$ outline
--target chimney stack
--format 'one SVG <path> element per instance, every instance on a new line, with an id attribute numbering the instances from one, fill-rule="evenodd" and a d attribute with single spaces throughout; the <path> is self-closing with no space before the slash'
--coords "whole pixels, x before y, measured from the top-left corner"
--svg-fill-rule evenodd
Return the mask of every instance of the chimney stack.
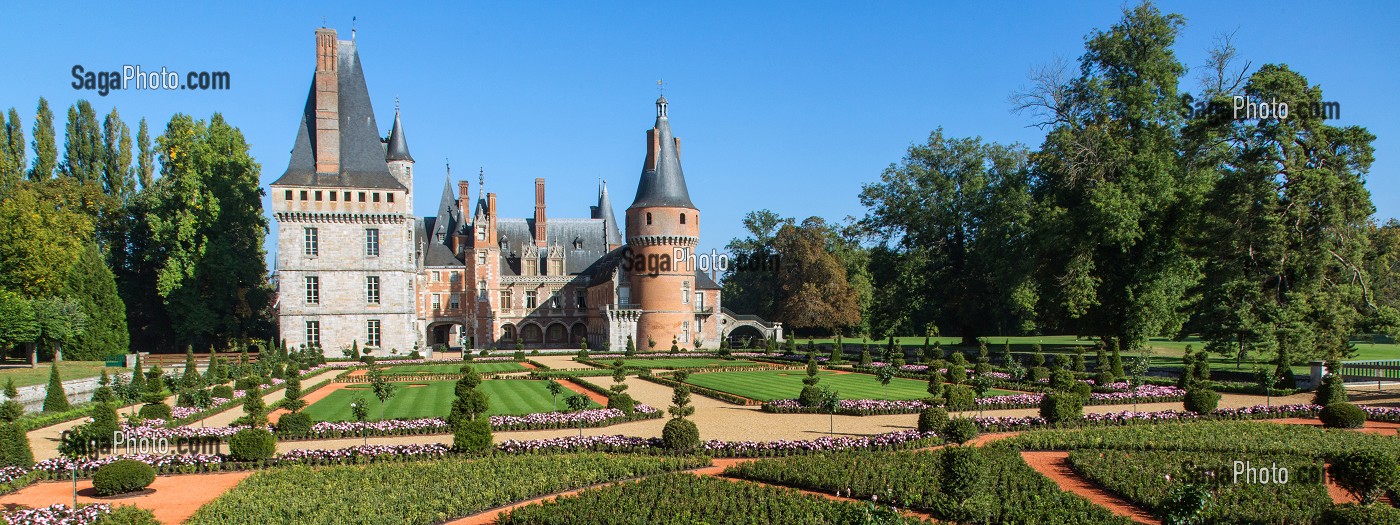
<path id="1" fill-rule="evenodd" d="M 547 246 L 546 231 L 545 190 L 545 178 L 535 178 L 535 202 L 534 225 L 534 238 L 536 246 L 543 247 Z"/>
<path id="2" fill-rule="evenodd" d="M 338 44 L 336 30 L 322 27 L 316 31 L 317 59 L 317 66 L 315 74 L 315 142 L 316 172 L 338 174 L 340 170 L 339 155 L 340 137 L 338 103 Z"/>
<path id="3" fill-rule="evenodd" d="M 473 209 L 470 206 L 469 192 L 470 184 L 468 181 L 459 181 L 458 186 L 459 192 L 458 203 L 463 219 L 463 223 L 472 218 Z"/>

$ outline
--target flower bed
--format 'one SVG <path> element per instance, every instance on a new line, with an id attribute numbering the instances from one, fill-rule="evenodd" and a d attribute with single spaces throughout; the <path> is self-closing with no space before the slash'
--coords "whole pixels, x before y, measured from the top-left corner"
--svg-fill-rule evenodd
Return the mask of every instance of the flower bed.
<path id="1" fill-rule="evenodd" d="M 701 451 L 713 456 L 726 457 L 763 457 L 846 450 L 898 450 L 938 444 L 941 440 L 931 433 L 920 433 L 914 429 L 869 436 L 822 437 L 811 440 L 746 441 L 729 441 L 709 440 L 702 443 Z M 660 438 L 647 438 L 614 435 L 610 436 L 578 436 L 532 440 L 508 440 L 497 444 L 498 451 L 511 454 L 555 453 L 585 451 L 649 453 L 668 453 L 663 447 Z"/>
<path id="2" fill-rule="evenodd" d="M 841 400 L 835 414 L 861 416 L 917 413 L 932 406 L 929 402 L 916 400 L 865 400 Z M 1138 389 L 1136 400 L 1131 392 L 1092 393 L 1088 405 L 1104 405 L 1134 403 L 1169 402 L 1180 401 L 1184 396 L 1184 391 L 1175 387 L 1144 385 Z M 977 407 L 986 410 L 1037 408 L 1044 395 L 1036 393 L 986 397 L 976 399 Z M 771 413 L 828 413 L 825 409 L 817 407 L 803 407 L 794 398 L 763 403 L 761 410 Z M 1396 419 L 1400 419 L 1400 411 L 1397 411 Z"/>
<path id="3" fill-rule="evenodd" d="M 7 511 L 0 515 L 0 520 L 9 525 L 84 525 L 95 523 L 101 516 L 112 512 L 109 504 L 98 503 L 82 505 L 76 510 L 62 504 L 55 504 L 45 507 Z"/>
<path id="4" fill-rule="evenodd" d="M 617 409 L 594 409 L 575 412 L 550 412 L 534 413 L 521 416 L 490 416 L 489 420 L 494 430 L 507 431 L 577 428 L 581 422 L 584 427 L 599 427 L 639 420 L 659 418 L 662 412 L 645 404 L 636 404 L 633 416 L 629 416 Z M 391 420 L 368 422 L 318 422 L 313 425 L 309 435 L 303 439 L 331 439 L 349 437 L 443 434 L 452 432 L 445 419 L 437 417 L 405 420 Z"/>

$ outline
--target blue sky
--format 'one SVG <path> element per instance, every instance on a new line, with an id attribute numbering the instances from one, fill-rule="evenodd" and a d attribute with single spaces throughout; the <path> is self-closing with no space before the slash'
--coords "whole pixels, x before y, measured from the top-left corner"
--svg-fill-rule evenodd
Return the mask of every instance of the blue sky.
<path id="1" fill-rule="evenodd" d="M 798 219 L 816 214 L 833 220 L 864 213 L 856 194 L 908 148 L 941 125 L 947 134 L 1038 146 L 1044 132 L 1030 126 L 1031 117 L 1010 112 L 1009 94 L 1026 84 L 1028 72 L 1059 57 L 1071 61 L 1082 54 L 1085 34 L 1118 21 L 1124 4 L 1118 1 L 1039 4 L 898 2 L 470 3 L 439 9 L 386 2 L 339 2 L 308 4 L 103 3 L 68 7 L 28 1 L 5 7 L 10 51 L 1 55 L 0 108 L 17 106 L 29 134 L 36 98 L 46 96 L 59 114 L 80 97 L 90 99 L 102 114 L 115 106 L 130 124 L 145 116 L 157 132 L 176 111 L 204 118 L 217 111 L 245 133 L 268 184 L 285 170 L 314 62 L 313 32 L 323 21 L 349 39 L 352 18 L 378 122 L 386 134 L 398 96 L 411 151 L 417 160 L 415 198 L 418 215 L 433 214 L 443 183 L 443 165 L 450 157 L 455 177 L 475 181 L 479 166 L 506 216 L 530 216 L 534 177 L 546 177 L 550 216 L 586 217 L 599 178 L 608 179 L 619 215 L 631 200 L 644 156 L 644 131 L 652 125 L 658 79 L 665 79 L 673 129 L 683 140 L 685 169 L 692 198 L 703 213 L 702 248 L 719 247 L 743 233 L 740 220 L 747 211 L 766 208 Z M 1400 112 L 1397 107 L 1400 2 L 1224 4 L 1217 2 L 1160 2 L 1159 7 L 1189 19 L 1175 51 L 1192 71 L 1182 87 L 1193 90 L 1208 48 L 1219 33 L 1233 32 L 1242 57 L 1255 64 L 1286 62 L 1342 105 L 1342 124 L 1367 126 L 1378 138 L 1368 185 L 1381 218 L 1400 216 Z M 103 97 L 69 87 L 72 65 L 107 71 L 128 63 L 156 69 L 229 71 L 233 83 L 230 91 L 118 91 Z"/>

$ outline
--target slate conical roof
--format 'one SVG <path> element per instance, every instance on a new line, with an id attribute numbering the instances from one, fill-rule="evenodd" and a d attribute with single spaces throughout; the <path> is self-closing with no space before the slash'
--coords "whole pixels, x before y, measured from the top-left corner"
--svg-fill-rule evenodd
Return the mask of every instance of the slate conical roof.
<path id="1" fill-rule="evenodd" d="M 402 128 L 399 111 L 396 107 L 394 122 L 389 136 L 386 154 L 386 161 L 392 161 L 399 160 L 414 161 L 408 149 Z"/>
<path id="2" fill-rule="evenodd" d="M 609 245 L 622 245 L 622 238 L 611 204 L 610 199 L 606 185 L 606 181 L 600 182 L 600 188 L 597 218 L 605 221 L 605 243 Z"/>
<path id="3" fill-rule="evenodd" d="M 671 131 L 667 115 L 667 102 L 663 95 L 656 101 L 657 117 L 653 130 L 658 149 L 654 162 L 654 166 L 644 165 L 636 196 L 630 207 L 678 207 L 696 209 L 689 197 L 679 158 L 679 152 Z"/>
<path id="4" fill-rule="evenodd" d="M 434 226 L 434 235 L 442 234 L 449 235 L 455 234 L 460 225 L 460 212 L 457 208 L 458 204 L 452 191 L 449 171 L 444 180 L 444 186 Z"/>

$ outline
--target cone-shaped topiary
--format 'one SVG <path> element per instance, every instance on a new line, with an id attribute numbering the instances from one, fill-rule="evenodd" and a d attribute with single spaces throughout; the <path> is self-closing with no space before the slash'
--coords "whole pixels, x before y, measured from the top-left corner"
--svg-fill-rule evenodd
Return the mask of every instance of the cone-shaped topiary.
<path id="1" fill-rule="evenodd" d="M 67 398 L 56 362 L 51 363 L 51 370 L 49 382 L 47 387 L 45 400 L 43 404 L 43 412 L 59 412 L 69 410 L 71 406 Z"/>

